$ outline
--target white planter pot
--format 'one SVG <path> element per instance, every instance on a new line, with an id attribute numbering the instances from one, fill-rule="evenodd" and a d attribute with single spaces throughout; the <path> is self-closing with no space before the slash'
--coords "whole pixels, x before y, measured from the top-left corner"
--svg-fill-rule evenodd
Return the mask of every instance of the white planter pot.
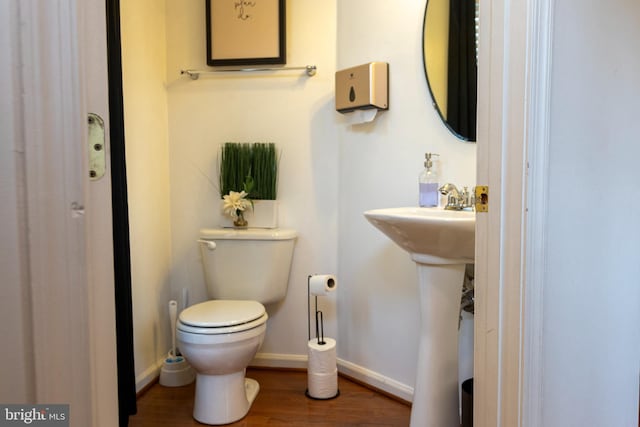
<path id="1" fill-rule="evenodd" d="M 278 227 L 278 205 L 277 200 L 253 200 L 253 209 L 250 208 L 244 211 L 244 217 L 247 221 L 250 228 L 266 228 L 270 229 Z M 233 227 L 233 220 L 228 216 L 223 214 L 221 226 L 227 228 Z M 220 211 L 222 212 L 223 206 L 223 201 L 221 198 L 219 206 Z"/>

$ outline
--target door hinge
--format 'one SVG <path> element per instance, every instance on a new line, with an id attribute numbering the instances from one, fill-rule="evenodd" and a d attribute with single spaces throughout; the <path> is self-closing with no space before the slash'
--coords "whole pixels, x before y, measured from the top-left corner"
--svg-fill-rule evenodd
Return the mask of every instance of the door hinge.
<path id="1" fill-rule="evenodd" d="M 489 204 L 489 186 L 475 186 L 475 212 L 488 212 Z"/>

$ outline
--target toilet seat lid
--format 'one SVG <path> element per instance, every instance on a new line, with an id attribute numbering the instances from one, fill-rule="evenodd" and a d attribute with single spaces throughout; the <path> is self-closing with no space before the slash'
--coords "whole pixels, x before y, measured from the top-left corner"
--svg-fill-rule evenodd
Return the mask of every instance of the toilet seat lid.
<path id="1" fill-rule="evenodd" d="M 202 328 L 224 328 L 243 324 L 251 322 L 263 316 L 266 311 L 263 305 L 257 301 L 239 300 L 214 300 L 196 304 L 187 308 L 180 313 L 179 319 L 182 324 Z"/>

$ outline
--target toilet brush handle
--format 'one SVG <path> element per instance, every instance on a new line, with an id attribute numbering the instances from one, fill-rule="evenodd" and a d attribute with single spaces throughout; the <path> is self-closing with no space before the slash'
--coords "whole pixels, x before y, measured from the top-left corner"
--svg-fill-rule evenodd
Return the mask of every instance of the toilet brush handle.
<path id="1" fill-rule="evenodd" d="M 174 359 L 177 358 L 175 340 L 176 330 L 177 308 L 177 303 L 174 299 L 169 302 L 169 311 L 171 326 L 172 348 L 172 356 Z"/>

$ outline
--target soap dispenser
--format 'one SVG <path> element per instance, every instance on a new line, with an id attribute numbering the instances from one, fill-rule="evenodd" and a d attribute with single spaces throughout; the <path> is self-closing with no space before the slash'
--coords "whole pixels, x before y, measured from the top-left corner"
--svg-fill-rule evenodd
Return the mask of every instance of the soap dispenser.
<path id="1" fill-rule="evenodd" d="M 438 175 L 433 165 L 433 156 L 439 156 L 438 154 L 432 153 L 426 153 L 424 164 L 425 168 L 419 176 L 419 205 L 422 207 L 437 207 L 439 204 L 439 195 L 438 191 L 439 185 L 439 180 Z"/>

